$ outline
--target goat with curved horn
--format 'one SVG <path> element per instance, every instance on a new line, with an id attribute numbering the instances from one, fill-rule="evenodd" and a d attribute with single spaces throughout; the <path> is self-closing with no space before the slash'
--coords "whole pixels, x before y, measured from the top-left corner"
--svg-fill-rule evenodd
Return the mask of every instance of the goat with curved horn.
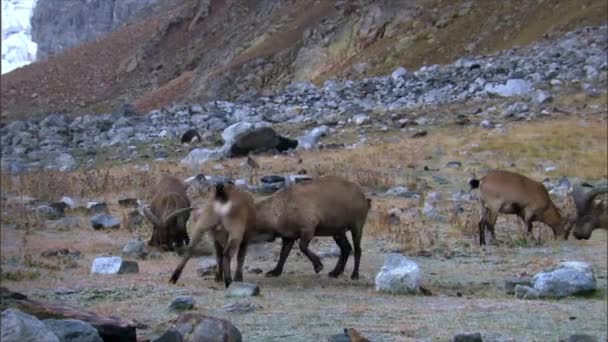
<path id="1" fill-rule="evenodd" d="M 608 229 L 608 202 L 604 201 L 597 203 L 594 200 L 601 194 L 608 193 L 608 186 L 605 186 L 594 188 L 585 193 L 580 185 L 575 185 L 572 192 L 572 196 L 576 209 L 576 217 L 574 223 L 573 236 L 578 239 L 589 239 L 594 229 L 601 228 Z"/>
<path id="2" fill-rule="evenodd" d="M 169 175 L 164 175 L 153 189 L 153 193 L 151 205 L 143 208 L 143 212 L 146 217 L 153 225 L 153 234 L 148 244 L 151 246 L 157 246 L 168 250 L 172 250 L 188 244 L 190 240 L 186 228 L 187 222 L 193 209 L 190 205 L 185 186 L 181 180 Z"/>

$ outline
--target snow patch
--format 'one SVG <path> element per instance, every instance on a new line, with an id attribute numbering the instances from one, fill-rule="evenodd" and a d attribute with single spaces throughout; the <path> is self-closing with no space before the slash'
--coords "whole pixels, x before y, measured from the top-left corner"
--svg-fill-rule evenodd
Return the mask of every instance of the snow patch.
<path id="1" fill-rule="evenodd" d="M 37 0 L 2 0 L 2 14 L 1 18 L 2 26 L 1 70 L 1 73 L 4 74 L 18 68 L 34 62 L 36 58 L 37 48 L 37 44 L 32 41 L 31 34 L 31 19 Z"/>

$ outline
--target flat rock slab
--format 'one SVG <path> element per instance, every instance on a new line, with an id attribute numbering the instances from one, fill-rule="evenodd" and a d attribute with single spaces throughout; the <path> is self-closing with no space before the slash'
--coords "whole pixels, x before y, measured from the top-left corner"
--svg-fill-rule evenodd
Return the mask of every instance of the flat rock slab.
<path id="1" fill-rule="evenodd" d="M 196 303 L 193 297 L 189 296 L 177 296 L 172 302 L 169 307 L 170 310 L 175 311 L 182 311 L 192 309 L 195 305 Z"/>
<path id="2" fill-rule="evenodd" d="M 117 218 L 111 215 L 107 214 L 98 214 L 92 217 L 91 217 L 90 221 L 93 228 L 97 230 L 100 229 L 114 228 L 117 229 L 120 227 L 120 220 Z"/>
<path id="3" fill-rule="evenodd" d="M 59 337 L 60 341 L 65 342 L 103 342 L 103 341 L 98 332 L 91 324 L 80 320 L 70 319 L 64 319 L 60 320 L 56 319 L 46 319 L 42 321 L 53 333 Z"/>
<path id="4" fill-rule="evenodd" d="M 137 262 L 124 260 L 120 257 L 97 257 L 93 262 L 91 268 L 91 274 L 117 274 L 138 273 L 139 269 Z"/>
<path id="5" fill-rule="evenodd" d="M 232 282 L 226 291 L 225 297 L 247 297 L 256 296 L 260 294 L 260 289 L 258 285 L 250 283 L 238 282 Z"/>

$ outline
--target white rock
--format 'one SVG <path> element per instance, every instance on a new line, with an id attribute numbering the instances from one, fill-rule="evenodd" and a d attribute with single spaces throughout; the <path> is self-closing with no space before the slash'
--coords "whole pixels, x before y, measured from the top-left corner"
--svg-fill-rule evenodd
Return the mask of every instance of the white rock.
<path id="1" fill-rule="evenodd" d="M 375 290 L 385 292 L 396 294 L 403 294 L 416 293 L 419 289 L 422 276 L 420 268 L 415 262 L 400 254 L 392 253 L 386 256 L 385 262 L 375 279 Z"/>
<path id="2" fill-rule="evenodd" d="M 406 69 L 402 67 L 398 67 L 398 68 L 394 70 L 391 74 L 391 77 L 396 80 L 402 77 L 407 74 L 407 70 Z"/>
<path id="3" fill-rule="evenodd" d="M 487 84 L 484 89 L 489 93 L 497 95 L 502 97 L 521 96 L 525 96 L 530 94 L 534 89 L 531 83 L 523 79 L 510 79 L 504 84 Z"/>
<path id="4" fill-rule="evenodd" d="M 93 262 L 91 268 L 91 274 L 117 274 L 134 273 L 138 273 L 139 269 L 137 263 L 133 261 L 128 261 L 124 260 L 120 257 L 97 257 Z"/>

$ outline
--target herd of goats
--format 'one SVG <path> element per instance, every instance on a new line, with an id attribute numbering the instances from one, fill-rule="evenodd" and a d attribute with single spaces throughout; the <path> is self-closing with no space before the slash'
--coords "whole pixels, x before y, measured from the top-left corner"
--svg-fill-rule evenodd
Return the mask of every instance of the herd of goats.
<path id="1" fill-rule="evenodd" d="M 192 239 L 187 235 L 186 224 L 192 210 L 184 183 L 173 176 L 163 175 L 153 193 L 151 205 L 144 208 L 144 213 L 154 226 L 153 234 L 149 244 L 172 250 L 179 247 L 187 246 L 182 260 L 172 274 L 170 281 L 176 283 L 196 246 L 206 232 L 212 235 L 217 262 L 216 282 L 224 281 L 227 288 L 233 280 L 230 269 L 231 258 L 236 254 L 237 264 L 234 281 L 242 281 L 242 270 L 248 244 L 281 238 L 282 244 L 278 264 L 265 275 L 277 277 L 282 273 L 284 264 L 295 242 L 299 239 L 299 249 L 312 263 L 316 274 L 324 268 L 321 259 L 308 247 L 314 236 L 332 236 L 341 251 L 335 267 L 328 275 L 335 278 L 343 273 L 350 253 L 354 250 L 354 266 L 351 279 L 358 279 L 363 229 L 371 204 L 359 185 L 340 177 L 329 176 L 312 179 L 283 188 L 266 198 L 256 202 L 251 194 L 229 182 L 216 184 L 210 187 L 207 201 L 195 225 Z M 551 227 L 555 238 L 567 239 L 571 230 L 577 239 L 588 239 L 595 228 L 608 228 L 608 203 L 596 200 L 597 195 L 608 192 L 608 187 L 595 187 L 585 193 L 579 185 L 573 187 L 572 196 L 577 212 L 570 216 L 562 215 L 553 202 L 543 184 L 519 174 L 507 171 L 493 170 L 480 179 L 472 179 L 469 183 L 472 189 L 480 188 L 481 216 L 479 223 L 480 246 L 485 244 L 485 229 L 489 230 L 492 243 L 496 243 L 494 227 L 498 214 L 515 214 L 523 220 L 527 228 L 527 233 L 531 235 L 533 222 L 540 221 Z M 353 246 L 348 242 L 346 231 L 351 231 Z"/>

